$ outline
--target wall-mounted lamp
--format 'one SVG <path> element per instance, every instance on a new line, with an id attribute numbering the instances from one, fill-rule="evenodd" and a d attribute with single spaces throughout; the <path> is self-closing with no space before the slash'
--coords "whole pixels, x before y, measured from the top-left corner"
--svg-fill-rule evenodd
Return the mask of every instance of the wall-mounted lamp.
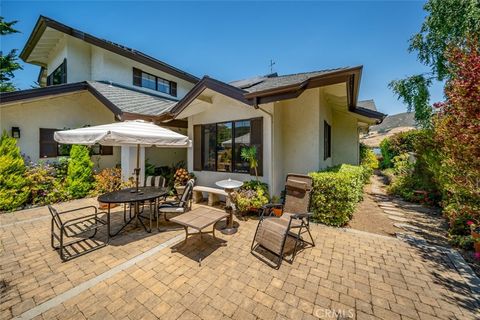
<path id="1" fill-rule="evenodd" d="M 18 138 L 16 139 L 20 138 L 20 128 L 18 127 L 12 127 L 11 132 L 11 134 L 13 138 Z"/>

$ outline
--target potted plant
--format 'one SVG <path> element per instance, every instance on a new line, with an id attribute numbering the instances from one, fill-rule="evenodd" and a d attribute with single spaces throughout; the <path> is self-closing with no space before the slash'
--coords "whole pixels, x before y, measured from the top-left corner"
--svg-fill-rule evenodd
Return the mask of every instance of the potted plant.
<path id="1" fill-rule="evenodd" d="M 269 200 L 263 186 L 257 186 L 250 188 L 248 186 L 248 182 L 246 182 L 247 187 L 242 187 L 238 190 L 234 191 L 231 195 L 232 201 L 235 205 L 236 210 L 243 216 L 249 212 L 256 211 L 269 202 Z"/>
<path id="2" fill-rule="evenodd" d="M 274 215 L 278 216 L 278 217 L 282 215 L 283 210 L 280 206 L 278 207 L 274 207 L 272 211 L 273 211 Z M 281 200 L 280 198 L 276 196 L 272 196 L 271 201 L 272 204 L 281 204 Z"/>
<path id="3" fill-rule="evenodd" d="M 480 253 L 480 225 L 476 222 L 472 220 L 468 220 L 470 221 L 467 221 L 467 225 L 470 227 L 471 235 L 474 241 L 474 248 L 476 253 Z"/>

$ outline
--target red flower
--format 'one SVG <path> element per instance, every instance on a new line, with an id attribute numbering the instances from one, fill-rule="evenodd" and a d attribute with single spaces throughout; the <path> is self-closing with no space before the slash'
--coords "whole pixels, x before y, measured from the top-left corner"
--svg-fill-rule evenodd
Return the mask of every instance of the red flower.
<path id="1" fill-rule="evenodd" d="M 475 252 L 474 255 L 475 259 L 476 259 L 480 260 L 480 252 Z"/>
<path id="2" fill-rule="evenodd" d="M 468 226 L 472 226 L 470 225 L 474 224 L 474 222 L 470 220 L 468 220 L 467 223 Z"/>

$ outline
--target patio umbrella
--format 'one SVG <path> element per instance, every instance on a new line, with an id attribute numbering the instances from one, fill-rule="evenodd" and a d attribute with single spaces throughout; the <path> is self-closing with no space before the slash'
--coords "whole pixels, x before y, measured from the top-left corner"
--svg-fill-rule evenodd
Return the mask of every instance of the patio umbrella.
<path id="1" fill-rule="evenodd" d="M 173 148 L 180 147 L 188 147 L 190 143 L 188 137 L 170 130 L 142 120 L 133 120 L 109 124 L 54 132 L 54 140 L 63 144 L 73 144 L 90 145 L 99 144 L 107 146 L 137 146 L 137 152 L 135 173 L 136 177 L 136 189 L 138 192 L 138 185 L 140 170 L 139 160 L 140 158 L 140 146 L 149 147 L 153 146 Z"/>

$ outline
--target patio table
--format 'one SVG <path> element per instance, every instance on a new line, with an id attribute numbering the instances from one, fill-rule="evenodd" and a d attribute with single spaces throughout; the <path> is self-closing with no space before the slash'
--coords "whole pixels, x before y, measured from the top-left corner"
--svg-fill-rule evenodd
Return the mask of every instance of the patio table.
<path id="1" fill-rule="evenodd" d="M 100 195 L 97 199 L 100 202 L 108 204 L 107 215 L 107 226 L 108 232 L 111 237 L 118 235 L 122 230 L 134 220 L 138 223 L 140 223 L 146 232 L 150 233 L 152 229 L 152 221 L 151 216 L 152 212 L 150 212 L 150 228 L 147 228 L 141 219 L 148 217 L 141 216 L 139 211 L 140 203 L 147 201 L 154 201 L 155 213 L 158 213 L 158 199 L 168 194 L 167 188 L 149 187 L 142 187 L 137 190 L 136 188 L 129 188 Z M 112 234 L 111 231 L 110 204 L 126 203 L 134 204 L 134 214 L 119 230 Z"/>

